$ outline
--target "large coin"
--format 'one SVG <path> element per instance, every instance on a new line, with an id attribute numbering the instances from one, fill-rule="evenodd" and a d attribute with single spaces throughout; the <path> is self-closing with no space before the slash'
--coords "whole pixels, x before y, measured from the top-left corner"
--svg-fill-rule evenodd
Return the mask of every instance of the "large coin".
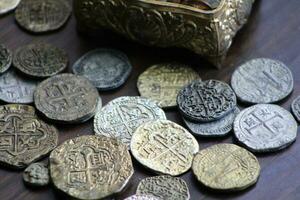
<path id="1" fill-rule="evenodd" d="M 263 58 L 251 60 L 242 65 L 233 73 L 231 81 L 231 85 L 240 101 L 253 104 L 260 103 L 270 103 L 277 102 L 283 99 L 291 93 L 293 89 L 293 77 L 291 72 L 284 64 L 279 61 L 268 59 Z"/>
<path id="2" fill-rule="evenodd" d="M 34 163 L 28 166 L 23 173 L 23 179 L 25 183 L 32 186 L 36 186 L 40 187 L 41 186 L 45 186 L 49 184 L 50 180 L 49 171 L 47 165 L 43 163 L 39 162 L 40 163 Z"/>
<path id="3" fill-rule="evenodd" d="M 192 164 L 193 157 L 199 150 L 199 146 L 197 141 L 187 130 L 171 121 L 165 120 L 155 120 L 143 124 L 137 128 L 132 137 L 131 142 L 130 148 L 132 153 L 136 160 L 146 167 L 160 174 L 166 174 L 174 176 L 177 176 L 184 173 L 190 169 Z"/>
<path id="4" fill-rule="evenodd" d="M 58 122 L 65 123 L 73 123 L 86 121 L 94 115 L 96 111 L 98 102 L 100 97 L 97 90 L 86 78 L 79 76 L 71 74 L 62 74 L 51 77 L 39 84 L 34 95 L 34 101 L 36 108 L 48 118 Z"/>
<path id="5" fill-rule="evenodd" d="M 5 14 L 13 10 L 17 7 L 21 0 L 1 0 L 0 3 L 0 15 Z"/>
<path id="6" fill-rule="evenodd" d="M 299 96 L 292 102 L 291 107 L 292 113 L 293 113 L 297 121 L 300 123 L 300 96 Z"/>
<path id="7" fill-rule="evenodd" d="M 259 104 L 248 108 L 242 111 L 236 118 L 234 124 L 234 132 L 236 137 L 239 142 L 254 152 L 264 152 L 275 151 L 286 147 L 296 140 L 297 132 L 297 123 L 291 114 L 287 111 L 279 106 L 275 105 L 267 104 Z"/>
<path id="8" fill-rule="evenodd" d="M 126 55 L 119 51 L 110 49 L 97 49 L 92 51 L 91 51 L 86 54 L 79 59 L 73 66 L 73 70 L 74 74 L 80 75 L 84 76 L 90 80 L 96 88 L 103 91 L 108 90 L 115 89 L 123 85 L 128 78 L 132 70 L 132 67 Z"/>
<path id="9" fill-rule="evenodd" d="M 183 87 L 188 84 L 197 79 L 200 79 L 199 75 L 191 68 L 185 65 L 173 63 L 168 63 L 162 64 L 155 65 L 149 68 L 139 76 L 137 84 L 138 89 L 141 96 L 151 99 L 157 102 L 157 104 L 161 107 L 167 108 L 176 106 L 176 98 L 179 91 Z"/>
<path id="10" fill-rule="evenodd" d="M 0 162 L 5 165 L 8 165 L 14 168 L 23 168 L 35 161 L 46 155 L 55 148 L 58 142 L 58 132 L 55 127 L 51 126 L 40 120 L 36 118 L 33 107 L 29 106 L 15 105 L 0 106 Z"/>
<path id="11" fill-rule="evenodd" d="M 137 128 L 137 127 L 146 122 L 157 119 L 166 119 L 164 111 L 157 106 L 154 102 L 145 98 L 139 97 L 120 97 L 115 99 L 102 108 L 101 111 L 96 114 L 94 121 L 94 130 L 97 135 L 105 135 L 109 137 L 117 138 L 129 147 L 132 135 Z"/>
<path id="12" fill-rule="evenodd" d="M 0 74 L 4 73 L 11 65 L 12 63 L 12 52 L 3 45 L 0 44 Z M 0 4 L 1 6 L 1 1 Z"/>
<path id="13" fill-rule="evenodd" d="M 151 195 L 143 194 L 137 195 L 139 194 L 134 194 L 136 195 L 133 195 L 129 197 L 128 197 L 125 199 L 123 200 L 163 200 L 161 199 Z"/>
<path id="14" fill-rule="evenodd" d="M 131 158 L 126 146 L 114 139 L 103 136 L 82 136 L 67 141 L 55 149 L 50 156 L 50 175 L 55 186 L 60 190 L 77 199 L 101 199 L 120 192 L 126 185 L 134 172 Z"/>
<path id="15" fill-rule="evenodd" d="M 68 1 L 64 0 L 22 0 L 15 12 L 15 16 L 16 20 L 21 27 L 31 32 L 41 33 L 42 32 L 57 30 L 65 24 L 69 17 L 71 13 L 71 7 Z"/>
<path id="16" fill-rule="evenodd" d="M 63 50 L 53 46 L 49 44 L 41 43 L 31 44 L 18 48 L 15 52 L 13 60 L 13 65 L 22 72 L 30 76 L 41 78 L 48 77 L 52 76 L 62 71 L 66 68 L 68 63 L 68 59 L 67 54 Z"/>
<path id="17" fill-rule="evenodd" d="M 204 122 L 213 121 L 219 119 L 223 117 L 230 112 L 233 111 L 236 106 L 236 97 L 233 91 L 228 84 L 215 80 L 208 80 L 203 82 L 201 81 L 195 81 L 189 85 L 183 88 L 179 93 L 177 97 L 177 102 L 179 109 L 184 116 L 189 119 L 196 121 L 200 121 Z"/>
<path id="18" fill-rule="evenodd" d="M 175 177 L 164 175 L 166 176 L 161 176 L 149 177 L 142 180 L 139 184 L 136 193 L 139 194 L 149 194 L 164 200 L 189 200 L 190 196 L 188 187 L 186 183 L 183 179 Z"/>
<path id="19" fill-rule="evenodd" d="M 202 150 L 196 155 L 194 159 L 192 168 L 195 175 L 199 182 L 208 187 L 212 189 L 224 191 L 231 191 L 242 190 L 256 183 L 258 179 L 260 172 L 260 166 L 258 161 L 256 157 L 247 150 L 236 145 L 230 144 L 219 144 L 210 147 L 206 149 Z"/>

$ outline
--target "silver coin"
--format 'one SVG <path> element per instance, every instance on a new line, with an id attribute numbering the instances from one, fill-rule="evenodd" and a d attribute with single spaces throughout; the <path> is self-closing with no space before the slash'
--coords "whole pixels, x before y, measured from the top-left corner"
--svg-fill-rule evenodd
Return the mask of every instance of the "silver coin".
<path id="1" fill-rule="evenodd" d="M 12 63 L 12 52 L 3 45 L 0 44 L 0 74 L 1 74 L 8 70 Z M 1 2 L 0 4 L 1 6 Z"/>
<path id="2" fill-rule="evenodd" d="M 286 147 L 296 140 L 297 132 L 297 123 L 291 114 L 287 111 L 279 106 L 270 104 L 259 104 L 248 108 L 240 112 L 236 118 L 234 122 L 234 134 L 238 141 L 249 149 L 254 152 L 267 152 L 274 151 L 282 149 Z"/>
<path id="3" fill-rule="evenodd" d="M 299 96 L 295 99 L 294 100 L 291 105 L 291 109 L 293 114 L 298 122 L 300 123 L 300 96 Z"/>
<path id="4" fill-rule="evenodd" d="M 224 117 L 215 121 L 204 123 L 194 122 L 187 119 L 183 117 L 183 120 L 188 129 L 195 135 L 199 136 L 208 137 L 215 137 L 224 136 L 226 135 L 232 130 L 235 117 L 239 114 L 240 110 L 236 107 L 232 112 L 228 114 Z"/>
<path id="5" fill-rule="evenodd" d="M 232 76 L 231 85 L 240 101 L 253 104 L 262 103 L 272 103 L 277 102 L 285 98 L 292 92 L 294 84 L 293 77 L 291 72 L 286 65 L 279 61 L 263 58 L 258 59 L 250 60 L 236 69 Z"/>
<path id="6" fill-rule="evenodd" d="M 1 0 L 0 3 L 0 15 L 5 14 L 13 10 L 17 7 L 21 0 Z"/>
<path id="7" fill-rule="evenodd" d="M 80 75 L 84 76 L 90 80 L 96 88 L 103 91 L 108 90 L 115 89 L 123 85 L 128 78 L 132 70 L 132 67 L 127 56 L 123 53 L 119 51 L 110 49 L 97 49 L 87 53 L 83 56 L 74 64 L 72 69 L 74 74 Z"/>
<path id="8" fill-rule="evenodd" d="M 33 186 L 45 186 L 49 184 L 50 180 L 49 170 L 46 164 L 39 162 L 35 163 L 33 163 L 26 168 L 23 174 L 23 179 L 25 183 L 30 185 Z"/>
<path id="9" fill-rule="evenodd" d="M 133 195 L 129 197 L 128 197 L 125 199 L 123 200 L 163 200 L 161 199 L 151 195 L 141 194 L 140 195 L 136 194 L 134 195 Z"/>

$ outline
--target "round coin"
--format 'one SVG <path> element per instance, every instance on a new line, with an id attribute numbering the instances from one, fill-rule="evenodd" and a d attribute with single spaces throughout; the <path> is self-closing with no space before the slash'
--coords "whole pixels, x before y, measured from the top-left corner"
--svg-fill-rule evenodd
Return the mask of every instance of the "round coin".
<path id="1" fill-rule="evenodd" d="M 165 108 L 176 107 L 176 98 L 179 91 L 183 87 L 188 84 L 197 79 L 200 79 L 199 75 L 193 69 L 188 66 L 182 64 L 172 63 L 161 64 L 155 65 L 149 68 L 139 76 L 137 84 L 138 89 L 141 96 L 148 98 L 156 102 L 161 107 Z"/>
<path id="2" fill-rule="evenodd" d="M 208 80 L 203 82 L 199 80 L 192 83 L 184 87 L 178 94 L 177 98 L 177 102 L 180 112 L 187 118 L 191 120 L 196 121 L 205 122 L 214 121 L 223 117 L 230 112 L 233 111 L 236 106 L 236 97 L 233 91 L 228 84 L 222 82 L 217 80 Z"/>
<path id="3" fill-rule="evenodd" d="M 12 52 L 3 45 L 0 44 L 0 74 L 4 73 L 11 65 L 12 63 Z M 0 8 L 1 6 L 1 1 L 0 3 Z"/>
<path id="4" fill-rule="evenodd" d="M 293 113 L 297 121 L 300 123 L 300 96 L 299 96 L 292 102 L 291 107 L 292 113 Z"/>
<path id="5" fill-rule="evenodd" d="M 97 135 L 104 135 L 110 137 L 117 138 L 129 147 L 132 135 L 137 128 L 137 127 L 146 122 L 157 119 L 166 119 L 164 111 L 157 106 L 154 102 L 145 98 L 139 97 L 131 97 L 120 97 L 112 101 L 102 108 L 101 111 L 96 114 L 94 121 L 94 130 Z"/>
<path id="6" fill-rule="evenodd" d="M 130 196 L 131 197 L 127 197 L 126 199 L 123 200 L 161 200 L 161 199 L 151 195 L 142 194 L 138 195 L 137 194 Z"/>
<path id="7" fill-rule="evenodd" d="M 22 0 L 15 12 L 15 16 L 16 20 L 20 26 L 28 31 L 32 32 L 39 33 L 56 30 L 63 26 L 67 21 L 71 13 L 71 5 L 65 0 Z"/>
<path id="8" fill-rule="evenodd" d="M 187 185 L 185 181 L 181 178 L 164 175 L 162 176 L 149 177 L 144 179 L 139 183 L 136 193 L 139 194 L 145 194 L 152 195 L 158 198 L 165 200 L 189 200 L 190 198 L 189 190 Z"/>
<path id="9" fill-rule="evenodd" d="M 291 72 L 282 62 L 274 60 L 264 58 L 260 58 L 249 61 L 237 68 L 235 72 L 233 73 L 231 81 L 231 85 L 237 96 L 240 101 L 253 104 L 264 103 L 272 103 L 277 102 L 285 98 L 292 92 L 294 83 L 293 76 Z"/>
<path id="10" fill-rule="evenodd" d="M 258 104 L 248 108 L 240 112 L 236 118 L 234 124 L 234 133 L 238 141 L 249 149 L 254 152 L 267 152 L 279 150 L 286 147 L 296 140 L 297 132 L 297 123 L 291 114 L 287 111 L 279 106 L 275 105 L 267 104 Z"/>
<path id="11" fill-rule="evenodd" d="M 49 44 L 41 43 L 31 44 L 18 48 L 15 52 L 13 60 L 13 65 L 19 70 L 27 75 L 34 77 L 43 78 L 52 76 L 58 73 L 63 71 L 67 66 L 68 62 L 67 54 L 63 50 L 53 46 Z"/>
<path id="12" fill-rule="evenodd" d="M 257 182 L 260 172 L 260 166 L 258 161 L 256 157 L 251 153 L 245 149 L 233 144 L 218 144 L 200 151 L 195 157 L 194 159 L 192 168 L 193 172 L 200 183 L 209 188 L 222 191 L 234 191 L 246 189 Z"/>
<path id="13" fill-rule="evenodd" d="M 123 85 L 128 78 L 132 70 L 132 67 L 127 56 L 121 52 L 116 50 L 108 49 L 97 49 L 87 53 L 83 56 L 74 64 L 72 69 L 74 74 L 85 76 L 87 78 L 92 82 L 95 87 L 102 91 L 110 90 L 115 89 Z"/>
<path id="14" fill-rule="evenodd" d="M 21 0 L 1 0 L 0 3 L 0 15 L 5 14 L 13 10 L 17 7 Z"/>
<path id="15" fill-rule="evenodd" d="M 44 186 L 48 185 L 50 180 L 49 171 L 45 163 L 33 163 L 27 167 L 23 173 L 23 179 L 26 184 L 33 186 Z"/>
<path id="16" fill-rule="evenodd" d="M 177 176 L 183 174 L 191 168 L 192 162 L 194 156 L 199 150 L 199 146 L 197 141 L 187 130 L 171 121 L 165 120 L 155 120 L 143 124 L 137 128 L 132 137 L 131 142 L 130 148 L 132 153 L 136 160 L 146 167 L 152 170 L 157 173 L 161 174 L 165 174 L 173 176 Z"/>
<path id="17" fill-rule="evenodd" d="M 120 192 L 126 185 L 134 172 L 131 158 L 126 146 L 115 139 L 102 136 L 82 136 L 67 141 L 51 152 L 50 159 L 50 175 L 55 186 L 60 190 L 77 199 L 101 199 Z"/>

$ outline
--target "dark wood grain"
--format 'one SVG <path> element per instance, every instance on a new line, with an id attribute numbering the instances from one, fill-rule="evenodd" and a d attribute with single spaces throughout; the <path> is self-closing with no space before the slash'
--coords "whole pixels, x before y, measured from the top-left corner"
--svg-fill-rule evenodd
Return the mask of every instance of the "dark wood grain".
<path id="1" fill-rule="evenodd" d="M 257 0 L 249 22 L 238 34 L 229 52 L 223 69 L 218 70 L 196 55 L 184 50 L 150 48 L 133 43 L 113 34 L 101 33 L 95 37 L 79 34 L 76 29 L 76 22 L 74 17 L 59 31 L 48 34 L 38 35 L 32 35 L 19 28 L 14 20 L 13 14 L 9 14 L 0 18 L 0 41 L 13 50 L 22 45 L 36 41 L 46 41 L 64 49 L 68 52 L 70 60 L 70 66 L 84 53 L 97 47 L 105 47 L 114 48 L 124 51 L 129 57 L 134 67 L 133 72 L 127 82 L 123 87 L 111 92 L 101 92 L 104 104 L 117 97 L 127 95 L 138 95 L 136 84 L 138 75 L 151 65 L 162 61 L 180 61 L 191 65 L 197 69 L 203 79 L 213 78 L 229 82 L 233 70 L 240 64 L 249 59 L 257 57 L 266 57 L 278 59 L 287 64 L 293 72 L 295 81 L 294 93 L 280 104 L 288 110 L 291 102 L 300 92 L 300 11 L 300 0 L 285 1 L 281 0 Z M 198 184 L 190 171 L 182 176 L 188 183 L 192 200 L 205 199 L 254 199 L 258 200 L 273 199 L 300 199 L 300 140 L 297 140 L 291 147 L 277 153 L 257 155 L 262 168 L 261 175 L 257 184 L 244 192 L 223 194 L 209 191 Z M 52 186 L 41 189 L 32 189 L 24 186 L 22 179 L 22 171 L 13 171 L 1 168 L 0 173 L 0 199 L 34 200 L 66 199 L 66 196 L 54 190 Z M 86 123 L 79 125 L 57 126 L 60 131 L 60 143 L 67 139 L 80 135 L 93 134 L 92 125 L 92 119 Z M 117 199 L 122 199 L 134 193 L 138 183 L 143 177 L 154 175 L 135 162 L 135 174 L 127 188 Z M 206 139 L 198 138 L 201 149 L 217 143 L 225 142 L 234 143 L 232 136 L 221 139 Z M 167 110 L 167 115 L 170 120 L 182 124 L 179 114 L 176 110 Z"/>

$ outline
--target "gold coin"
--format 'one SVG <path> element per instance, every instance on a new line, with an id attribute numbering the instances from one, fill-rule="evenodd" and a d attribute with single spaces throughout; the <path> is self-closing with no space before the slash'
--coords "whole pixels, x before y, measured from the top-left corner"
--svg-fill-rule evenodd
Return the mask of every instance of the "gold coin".
<path id="1" fill-rule="evenodd" d="M 171 121 L 165 120 L 154 120 L 146 123 L 137 128 L 132 137 L 131 144 L 131 151 L 133 155 L 141 164 L 159 174 L 166 174 L 176 176 L 184 173 L 190 169 L 192 164 L 193 157 L 199 150 L 199 146 L 197 141 L 187 130 Z"/>
<path id="2" fill-rule="evenodd" d="M 89 135 L 91 136 L 83 136 L 72 139 L 65 142 L 54 150 L 50 156 L 50 175 L 55 186 L 60 190 L 77 199 L 101 199 L 120 192 L 128 182 L 134 172 L 130 155 L 126 146 L 117 140 L 103 136 Z"/>
<path id="3" fill-rule="evenodd" d="M 256 183 L 258 179 L 260 171 L 260 166 L 258 161 L 256 157 L 251 153 L 245 149 L 233 144 L 219 144 L 210 147 L 201 151 L 195 156 L 192 167 L 193 172 L 197 178 L 199 182 L 208 187 L 212 189 L 227 191 L 231 191 L 242 190 Z"/>
<path id="4" fill-rule="evenodd" d="M 138 89 L 141 96 L 151 99 L 157 102 L 158 106 L 166 108 L 171 107 L 176 107 L 176 98 L 179 91 L 182 87 L 190 83 L 195 80 L 200 79 L 199 75 L 190 67 L 182 64 L 172 63 L 161 64 L 155 65 L 149 68 L 139 76 L 137 84 Z"/>

